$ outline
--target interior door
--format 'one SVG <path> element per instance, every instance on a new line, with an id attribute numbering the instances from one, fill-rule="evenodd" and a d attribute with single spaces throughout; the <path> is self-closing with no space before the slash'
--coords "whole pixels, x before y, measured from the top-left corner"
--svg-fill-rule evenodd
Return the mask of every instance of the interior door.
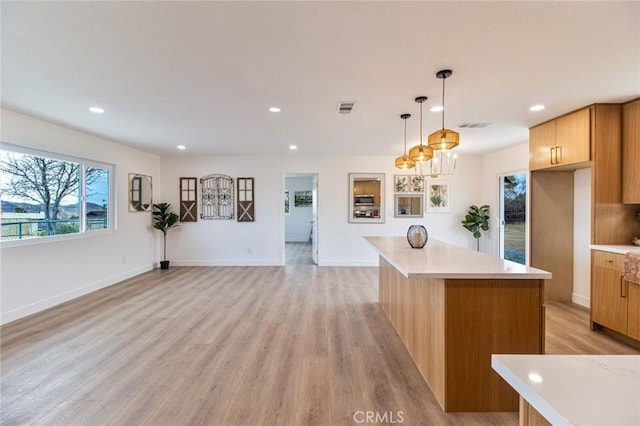
<path id="1" fill-rule="evenodd" d="M 318 262 L 318 175 L 314 174 L 312 180 L 312 229 L 311 233 L 312 243 L 312 257 L 313 261 L 317 266 Z"/>

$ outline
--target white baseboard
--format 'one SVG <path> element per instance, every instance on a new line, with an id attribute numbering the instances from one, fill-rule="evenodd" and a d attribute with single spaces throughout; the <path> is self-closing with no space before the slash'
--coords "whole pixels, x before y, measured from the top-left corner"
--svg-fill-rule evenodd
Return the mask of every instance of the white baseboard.
<path id="1" fill-rule="evenodd" d="M 358 261 L 331 260 L 319 260 L 319 266 L 339 266 L 350 267 L 348 266 L 355 267 L 379 267 L 378 261 L 377 259 L 372 261 L 364 261 L 366 260 Z"/>
<path id="2" fill-rule="evenodd" d="M 153 269 L 153 265 L 142 267 L 96 282 L 39 301 L 7 312 L 3 312 L 0 318 L 0 324 L 4 325 L 8 323 L 68 301 L 95 291 L 118 283 L 122 281 L 133 277 Z"/>
<path id="3" fill-rule="evenodd" d="M 283 260 L 275 259 L 251 259 L 253 260 L 240 259 L 236 260 L 232 259 L 226 260 L 172 260 L 170 265 L 175 266 L 280 266 L 284 265 Z"/>
<path id="4" fill-rule="evenodd" d="M 590 308 L 590 298 L 585 296 L 574 293 L 572 295 L 572 302 L 587 308 Z"/>

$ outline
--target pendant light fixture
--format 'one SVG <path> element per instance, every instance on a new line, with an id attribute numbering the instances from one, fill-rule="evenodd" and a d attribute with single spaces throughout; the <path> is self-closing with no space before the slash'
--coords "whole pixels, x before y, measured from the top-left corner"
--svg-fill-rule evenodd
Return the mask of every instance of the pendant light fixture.
<path id="1" fill-rule="evenodd" d="M 403 155 L 396 158 L 395 161 L 395 166 L 400 169 L 411 169 L 415 167 L 415 161 L 410 158 L 407 154 L 406 147 L 406 120 L 411 117 L 411 114 L 403 114 L 399 117 L 402 118 L 404 123 L 404 148 Z"/>
<path id="2" fill-rule="evenodd" d="M 415 97 L 415 102 L 420 103 L 420 144 L 412 148 L 409 152 L 409 156 L 412 161 L 422 163 L 430 160 L 433 156 L 433 149 L 426 145 L 423 145 L 422 138 L 423 133 L 422 128 L 422 124 L 423 120 L 422 115 L 422 105 L 428 98 L 425 96 Z"/>
<path id="3" fill-rule="evenodd" d="M 442 79 L 442 129 L 430 134 L 428 138 L 428 146 L 434 150 L 448 150 L 456 147 L 459 143 L 459 133 L 444 127 L 445 103 L 444 104 L 445 90 L 445 80 L 452 75 L 452 71 L 447 69 L 436 72 L 436 77 Z"/>

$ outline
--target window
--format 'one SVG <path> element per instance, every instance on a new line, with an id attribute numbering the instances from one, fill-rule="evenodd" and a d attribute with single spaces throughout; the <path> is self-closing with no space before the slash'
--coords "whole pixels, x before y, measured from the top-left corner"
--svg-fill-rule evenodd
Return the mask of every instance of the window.
<path id="1" fill-rule="evenodd" d="M 67 235 L 92 233 L 112 228 L 112 194 L 113 166 L 102 163 L 77 159 L 59 155 L 29 150 L 4 144 L 0 151 L 1 167 L 0 181 L 2 216 L 2 229 L 1 238 L 2 242 L 56 237 Z"/>

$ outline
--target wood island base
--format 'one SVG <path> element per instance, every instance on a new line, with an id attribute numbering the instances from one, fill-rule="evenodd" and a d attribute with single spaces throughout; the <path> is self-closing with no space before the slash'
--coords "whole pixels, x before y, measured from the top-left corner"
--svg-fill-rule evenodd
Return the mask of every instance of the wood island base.
<path id="1" fill-rule="evenodd" d="M 491 367 L 491 354 L 544 354 L 544 279 L 475 278 L 461 279 L 437 278 L 408 278 L 381 256 L 379 260 L 379 298 L 381 306 L 395 328 L 423 377 L 443 410 L 447 412 L 484 412 L 519 411 L 519 396 Z"/>

